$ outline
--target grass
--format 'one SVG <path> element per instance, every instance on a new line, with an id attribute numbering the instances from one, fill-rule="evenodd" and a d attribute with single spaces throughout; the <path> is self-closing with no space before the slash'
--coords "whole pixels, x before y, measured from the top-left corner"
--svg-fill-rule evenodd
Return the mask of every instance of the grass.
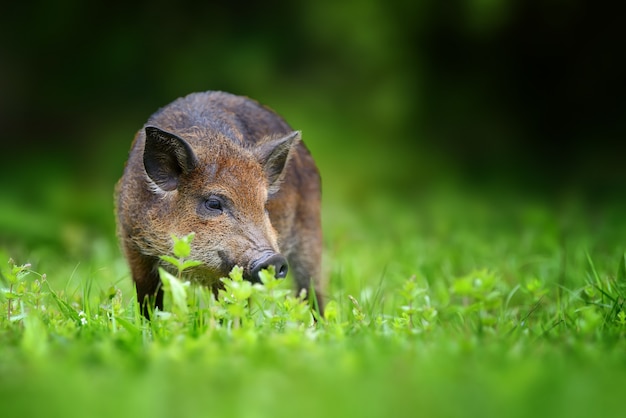
<path id="1" fill-rule="evenodd" d="M 307 305 L 290 292 L 290 282 L 266 278 L 263 286 L 249 284 L 234 270 L 226 281 L 227 290 L 216 299 L 204 288 L 185 284 L 185 276 L 163 276 L 167 284 L 166 310 L 148 324 L 139 314 L 129 274 L 105 220 L 102 229 L 91 230 L 87 222 L 64 223 L 62 214 L 51 220 L 61 233 L 45 233 L 28 227 L 33 214 L 27 213 L 12 237 L 0 252 L 2 291 L 0 298 L 0 401 L 5 416 L 295 416 L 622 416 L 621 392 L 626 382 L 626 307 L 626 268 L 622 241 L 626 226 L 619 204 L 586 204 L 576 198 L 544 199 L 492 191 L 475 192 L 452 186 L 433 187 L 420 193 L 374 187 L 375 195 L 349 195 L 351 183 L 332 185 L 325 201 L 325 274 L 331 279 L 326 316 L 315 321 Z M 170 262 L 185 262 L 184 250 Z M 42 235 L 49 243 L 37 245 Z M 110 216 L 108 209 L 95 216 Z"/>

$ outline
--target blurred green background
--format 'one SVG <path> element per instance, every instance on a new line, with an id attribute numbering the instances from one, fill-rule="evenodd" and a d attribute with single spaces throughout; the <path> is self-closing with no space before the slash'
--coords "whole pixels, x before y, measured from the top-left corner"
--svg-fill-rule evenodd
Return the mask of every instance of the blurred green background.
<path id="1" fill-rule="evenodd" d="M 551 198 L 574 194 L 595 203 L 620 199 L 626 178 L 622 162 L 626 132 L 621 27 L 621 15 L 608 9 L 609 2 L 473 0 L 460 1 L 328 0 L 307 1 L 271 0 L 255 3 L 178 1 L 94 2 L 62 0 L 58 1 L 9 2 L 0 15 L 0 133 L 2 152 L 0 179 L 0 244 L 13 256 L 43 261 L 47 250 L 79 261 L 86 253 L 110 260 L 114 237 L 113 186 L 121 174 L 131 140 L 151 113 L 178 97 L 195 91 L 223 90 L 253 98 L 275 109 L 296 129 L 301 130 L 322 171 L 327 216 L 375 206 L 381 198 L 419 204 L 419 194 L 445 184 Z"/>

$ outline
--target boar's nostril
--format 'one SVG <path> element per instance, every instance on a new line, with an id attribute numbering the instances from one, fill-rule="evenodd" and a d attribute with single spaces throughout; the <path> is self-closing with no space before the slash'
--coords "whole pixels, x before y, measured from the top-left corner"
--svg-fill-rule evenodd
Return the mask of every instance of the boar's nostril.
<path id="1" fill-rule="evenodd" d="M 252 265 L 251 273 L 252 281 L 258 281 L 259 277 L 258 275 L 261 270 L 266 269 L 271 266 L 274 266 L 275 270 L 275 274 L 276 278 L 285 278 L 287 274 L 288 270 L 288 266 L 287 261 L 282 255 L 278 254 L 274 254 L 270 256 L 256 261 Z"/>
<path id="2" fill-rule="evenodd" d="M 280 264 L 276 266 L 276 277 L 279 278 L 285 278 L 287 274 L 288 270 L 288 265 L 286 261 L 283 257 L 284 263 Z"/>

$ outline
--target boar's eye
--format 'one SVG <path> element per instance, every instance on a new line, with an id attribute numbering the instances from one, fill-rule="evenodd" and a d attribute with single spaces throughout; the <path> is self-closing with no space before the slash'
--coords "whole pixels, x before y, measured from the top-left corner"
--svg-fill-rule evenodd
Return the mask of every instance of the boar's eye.
<path id="1" fill-rule="evenodd" d="M 205 203 L 206 208 L 210 210 L 221 211 L 222 209 L 222 203 L 220 199 L 214 197 L 210 197 L 212 198 L 207 199 Z"/>
<path id="2" fill-rule="evenodd" d="M 224 210 L 223 206 L 223 202 L 221 198 L 217 196 L 211 196 L 205 199 L 201 205 L 200 210 L 204 215 L 213 216 L 220 215 Z"/>

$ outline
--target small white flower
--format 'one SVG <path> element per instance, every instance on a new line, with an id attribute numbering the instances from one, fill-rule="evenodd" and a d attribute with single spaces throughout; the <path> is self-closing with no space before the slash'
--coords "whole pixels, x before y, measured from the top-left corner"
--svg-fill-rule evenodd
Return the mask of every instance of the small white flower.
<path id="1" fill-rule="evenodd" d="M 82 311 L 79 311 L 78 315 L 80 319 L 81 325 L 86 325 L 88 321 L 87 320 L 85 312 L 81 310 Z"/>

